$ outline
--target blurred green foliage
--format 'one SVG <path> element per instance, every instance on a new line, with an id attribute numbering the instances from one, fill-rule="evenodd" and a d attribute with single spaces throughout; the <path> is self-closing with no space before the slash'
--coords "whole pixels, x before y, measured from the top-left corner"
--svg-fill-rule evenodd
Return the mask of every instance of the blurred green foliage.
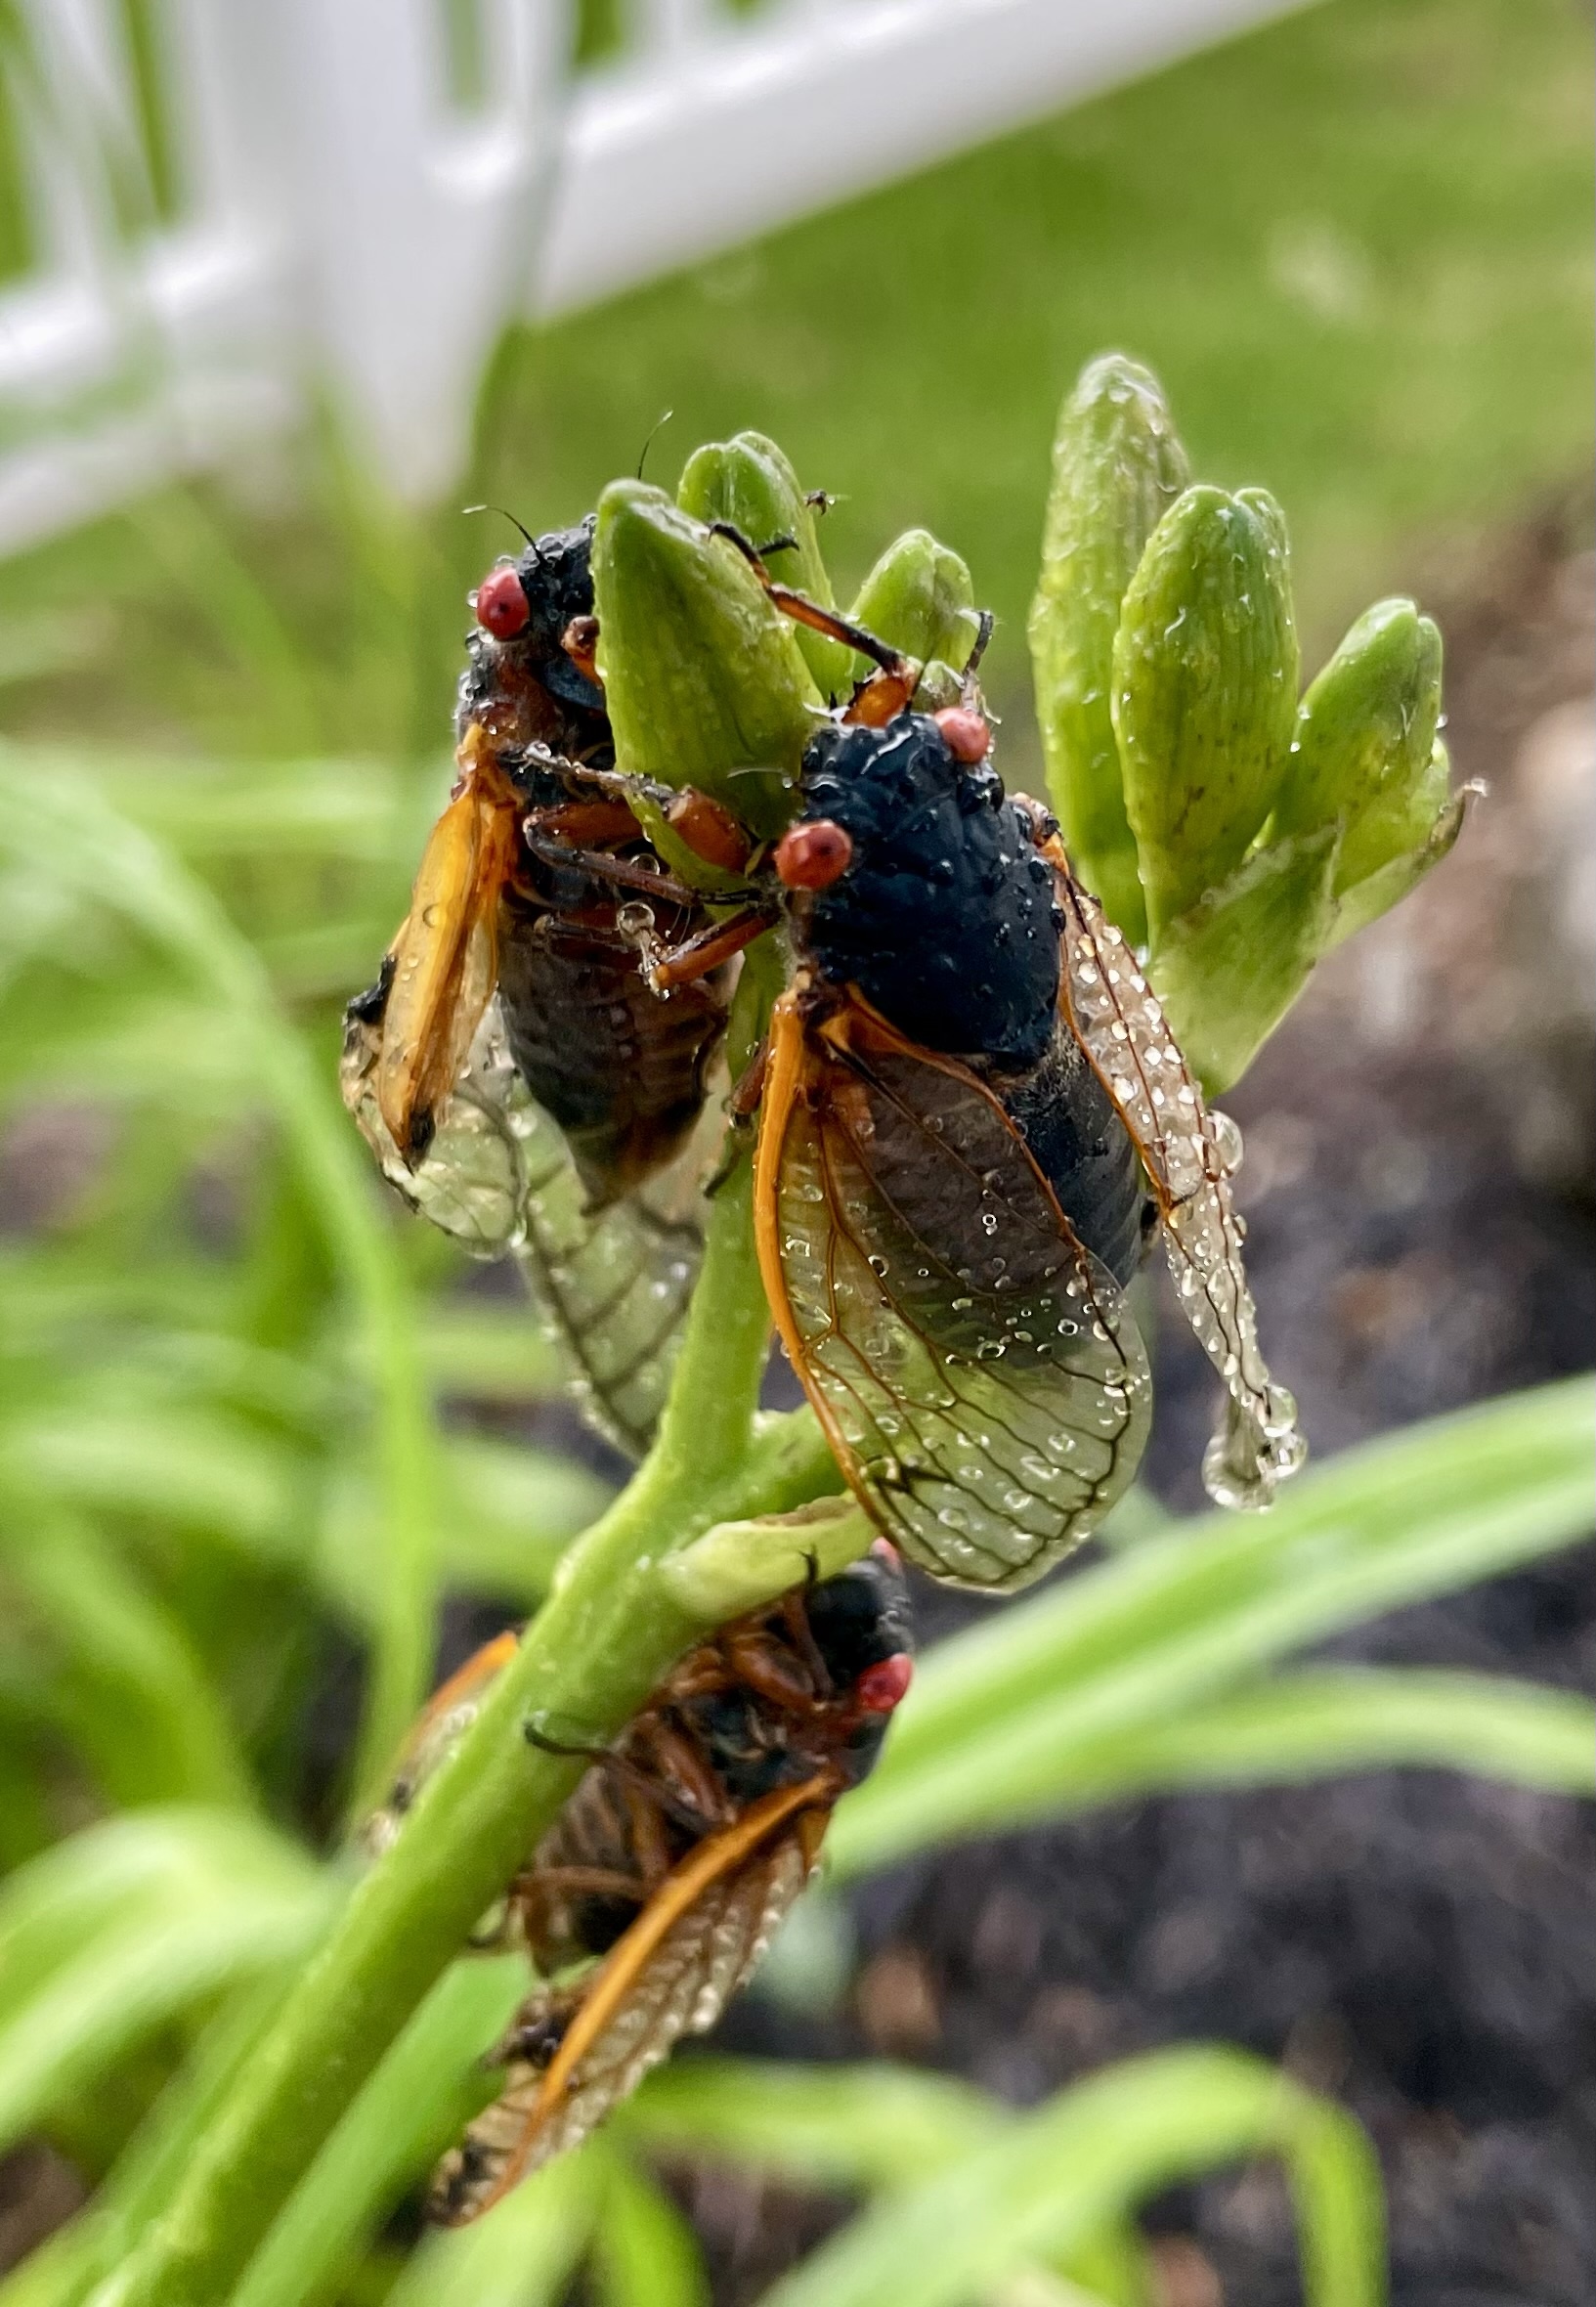
<path id="1" fill-rule="evenodd" d="M 347 1880 L 330 1848 L 350 1766 L 321 1741 L 310 1702 L 367 1656 L 366 1776 L 425 1676 L 438 1589 L 531 1609 L 607 1485 L 529 1430 L 555 1375 L 520 1306 L 473 1291 L 425 1227 L 390 1222 L 335 1102 L 332 1010 L 382 950 L 440 791 L 465 588 L 496 548 L 480 523 L 407 516 L 376 498 L 326 427 L 255 492 L 176 491 L 0 570 L 0 1102 L 9 1223 L 0 1257 L 0 2116 L 7 2138 L 40 2131 L 104 2187 L 84 2215 L 0 2288 L 5 2307 L 77 2303 L 159 2206 Z M 826 551 L 851 592 L 884 537 L 919 520 L 957 540 L 1003 621 L 991 665 L 1008 764 L 1026 780 L 1021 636 L 1057 392 L 1101 342 L 1134 342 L 1165 374 L 1201 469 L 1235 484 L 1261 471 L 1293 510 L 1302 622 L 1316 645 L 1405 563 L 1414 536 L 1460 544 L 1577 465 L 1588 441 L 1588 18 L 1571 0 L 1339 0 L 909 184 L 503 348 L 485 395 L 472 484 L 540 525 L 577 515 L 673 402 L 679 444 L 756 422 L 846 500 L 826 516 Z M 444 1978 L 279 2215 L 234 2307 L 554 2300 L 598 2238 L 590 2284 L 605 2307 L 701 2300 L 703 2273 L 647 2158 L 704 2152 L 836 2187 L 867 2207 L 779 2296 L 863 2300 L 919 2267 L 961 2300 L 1033 2275 L 1044 2297 L 1142 2307 L 1147 2281 L 1132 2214 L 1145 2193 L 1223 2158 L 1281 2154 L 1299 2192 L 1307 2296 L 1320 2307 L 1378 2299 L 1378 2184 L 1346 2118 L 1234 2054 L 1194 2048 L 1100 2077 L 1018 2119 L 966 2088 L 889 2069 L 767 2070 L 700 2063 L 660 2078 L 612 2133 L 464 2238 L 433 2238 L 404 2266 L 382 2228 L 483 2088 L 472 2064 L 519 1988 L 511 1966 L 480 1963 Z M 1590 1707 L 1580 1698 L 1460 1676 L 1290 1666 L 1298 1649 L 1385 1608 L 1534 1559 L 1586 1524 L 1591 1395 L 1580 1384 L 1496 1406 L 1312 1473 L 1270 1520 L 1168 1527 L 1132 1500 L 1106 1560 L 944 1647 L 926 1668 L 880 1776 L 838 1814 L 838 1871 L 1143 1789 L 1444 1760 L 1540 1787 L 1589 1792 Z M 610 43 L 619 12 L 595 3 L 582 17 L 588 54 Z"/>

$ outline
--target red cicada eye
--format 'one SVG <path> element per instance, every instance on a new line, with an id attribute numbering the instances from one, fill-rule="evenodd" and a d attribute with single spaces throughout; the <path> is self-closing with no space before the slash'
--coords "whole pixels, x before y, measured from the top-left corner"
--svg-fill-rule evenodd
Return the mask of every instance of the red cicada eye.
<path id="1" fill-rule="evenodd" d="M 939 712 L 933 717 L 953 756 L 962 762 L 972 765 L 983 761 L 991 745 L 991 731 L 983 715 L 968 707 L 950 707 Z"/>
<path id="2" fill-rule="evenodd" d="M 479 625 L 496 639 L 507 641 L 523 631 L 529 622 L 531 611 L 525 590 L 515 568 L 505 566 L 495 569 L 482 583 L 473 597 L 473 607 Z"/>
<path id="3" fill-rule="evenodd" d="M 900 1652 L 865 1670 L 854 1684 L 854 1700 L 861 1713 L 889 1715 L 906 1695 L 912 1679 L 914 1662 L 908 1653 Z"/>
<path id="4" fill-rule="evenodd" d="M 853 842 L 844 828 L 831 820 L 821 819 L 794 825 L 783 835 L 776 848 L 773 861 L 778 878 L 788 889 L 817 891 L 830 887 L 845 872 L 853 857 Z"/>

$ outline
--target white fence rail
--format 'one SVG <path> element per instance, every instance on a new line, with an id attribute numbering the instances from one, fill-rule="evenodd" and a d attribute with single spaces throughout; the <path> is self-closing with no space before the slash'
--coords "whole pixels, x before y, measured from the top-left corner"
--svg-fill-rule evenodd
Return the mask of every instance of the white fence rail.
<path id="1" fill-rule="evenodd" d="M 513 313 L 552 314 L 601 297 L 1017 124 L 1284 7 L 1289 0 L 777 0 L 736 15 L 720 0 L 633 0 L 626 51 L 604 68 L 572 74 L 573 0 L 22 0 L 0 53 L 22 254 L 0 293 L 0 551 L 64 528 L 165 476 L 222 458 L 242 437 L 294 421 L 311 388 L 332 391 L 377 468 L 402 495 L 424 501 L 449 486 L 464 457 L 476 381 L 493 337 Z"/>

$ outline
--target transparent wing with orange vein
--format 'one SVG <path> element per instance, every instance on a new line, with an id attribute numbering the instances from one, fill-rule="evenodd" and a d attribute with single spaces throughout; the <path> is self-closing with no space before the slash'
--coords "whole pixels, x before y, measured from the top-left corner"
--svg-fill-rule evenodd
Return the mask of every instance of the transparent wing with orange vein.
<path id="1" fill-rule="evenodd" d="M 841 1018 L 849 1048 L 805 1030 L 793 995 L 778 1003 L 759 1136 L 756 1217 L 762 1272 L 782 1339 L 849 1483 L 885 1534 L 934 1578 L 982 1590 L 1014 1590 L 1040 1576 L 1094 1529 L 1131 1481 L 1146 1438 L 1151 1387 L 1143 1347 L 1111 1275 L 1076 1241 L 1048 1184 L 995 1096 L 965 1067 L 911 1046 L 856 999 Z"/>
<path id="2" fill-rule="evenodd" d="M 837 1787 L 823 1776 L 762 1798 L 734 1825 L 703 1841 L 679 1863 L 607 1956 L 579 1985 L 540 1988 L 521 2008 L 496 2059 L 506 2061 L 505 2087 L 438 2168 L 430 2204 L 434 2218 L 460 2225 L 480 2215 L 530 2172 L 580 2143 L 686 2034 L 706 2032 L 750 1975 L 812 1872 Z M 559 2036 L 551 2057 L 538 2062 L 515 2055 L 529 2028 Z"/>
<path id="3" fill-rule="evenodd" d="M 638 1194 L 594 1212 L 558 1128 L 533 1100 L 512 1061 L 496 999 L 489 1007 L 453 1091 L 437 1114 L 434 1140 L 413 1167 L 404 1160 L 385 1122 L 375 1088 L 382 1028 L 353 1017 L 347 1028 L 341 1076 L 344 1099 L 389 1181 L 412 1206 L 478 1257 L 514 1256 L 522 1269 L 539 1319 L 561 1361 L 568 1392 L 588 1423 L 633 1458 L 647 1450 L 667 1391 L 702 1251 L 699 1185 L 706 1166 L 706 1142 L 697 1137 L 673 1165 Z"/>
<path id="4" fill-rule="evenodd" d="M 1240 1136 L 1228 1116 L 1209 1110 L 1131 947 L 1072 875 L 1056 843 L 1052 848 L 1064 922 L 1060 1000 L 1068 1025 L 1100 1076 L 1137 1146 L 1161 1211 L 1166 1250 L 1180 1303 L 1200 1344 L 1226 1384 L 1226 1410 L 1202 1460 L 1205 1485 L 1217 1503 L 1243 1507 L 1266 1506 L 1278 1483 L 1295 1473 L 1307 1458 L 1293 1396 L 1273 1381 L 1259 1345 L 1255 1305 L 1245 1277 L 1231 1179 L 1240 1162 Z"/>

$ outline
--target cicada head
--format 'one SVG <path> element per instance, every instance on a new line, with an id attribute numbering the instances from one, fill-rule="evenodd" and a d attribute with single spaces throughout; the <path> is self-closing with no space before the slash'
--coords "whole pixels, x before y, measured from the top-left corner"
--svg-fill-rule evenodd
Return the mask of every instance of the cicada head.
<path id="1" fill-rule="evenodd" d="M 848 1700 L 852 1724 L 839 1760 L 850 1785 L 860 1783 L 878 1760 L 891 1715 L 909 1687 L 914 1648 L 910 1599 L 899 1556 L 886 1541 L 878 1541 L 867 1555 L 813 1589 L 806 1602 L 810 1632 L 838 1695 Z"/>
<path id="2" fill-rule="evenodd" d="M 603 726 L 604 694 L 591 673 L 590 656 L 568 645 L 568 633 L 592 619 L 593 593 L 590 564 L 593 520 L 591 515 L 574 527 L 549 532 L 530 542 L 519 558 L 499 560 L 470 596 L 477 628 L 468 640 L 470 662 L 461 679 L 456 718 L 460 732 L 472 720 L 484 722 L 496 743 L 537 742 L 567 752 L 581 752 L 593 731 L 587 716 Z"/>
<path id="3" fill-rule="evenodd" d="M 974 759 L 976 714 L 962 710 L 939 718 L 904 711 L 882 727 L 831 724 L 816 733 L 803 755 L 800 815 L 776 851 L 776 872 L 801 899 L 801 936 L 821 975 L 837 985 L 852 983 L 911 1040 L 941 1053 L 980 1053 L 999 1066 L 1019 1070 L 1038 1062 L 1052 1035 L 1058 984 L 1058 939 L 1051 873 L 984 752 Z"/>

